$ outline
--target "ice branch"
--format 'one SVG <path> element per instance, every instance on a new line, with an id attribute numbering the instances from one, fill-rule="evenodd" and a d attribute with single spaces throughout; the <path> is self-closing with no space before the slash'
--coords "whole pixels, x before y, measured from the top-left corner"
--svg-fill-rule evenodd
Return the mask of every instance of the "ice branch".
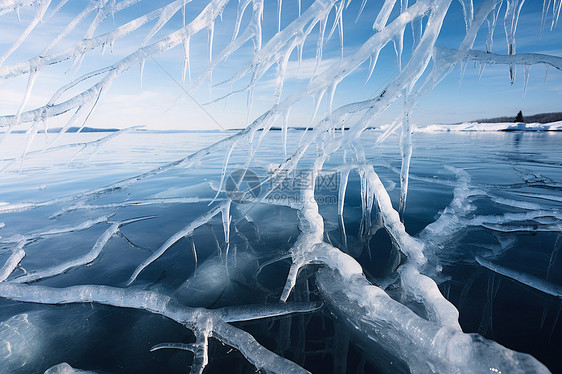
<path id="1" fill-rule="evenodd" d="M 559 70 L 562 70 L 562 57 L 536 53 L 524 53 L 509 55 L 503 55 L 475 50 L 469 50 L 464 54 L 467 59 L 477 61 L 485 64 L 522 65 L 530 65 L 543 64 L 551 66 Z M 446 49 L 442 47 L 437 47 L 440 49 L 440 53 L 447 54 L 452 54 L 457 52 L 455 51 Z"/>
<path id="2" fill-rule="evenodd" d="M 222 310 L 217 311 L 186 307 L 176 303 L 168 296 L 156 292 L 126 289 L 97 285 L 74 286 L 65 288 L 55 288 L 40 286 L 31 286 L 1 282 L 0 287 L 0 297 L 19 301 L 43 304 L 95 303 L 117 307 L 143 310 L 164 316 L 194 331 L 198 340 L 196 344 L 203 352 L 203 356 L 207 356 L 207 337 L 213 337 L 237 349 L 258 369 L 273 373 L 308 373 L 308 371 L 268 350 L 262 346 L 248 333 L 228 324 L 225 320 L 236 321 L 236 317 L 229 316 L 228 311 Z M 296 308 L 286 307 L 282 309 L 263 310 L 259 312 L 252 313 L 253 318 L 268 318 L 272 310 L 275 316 L 312 311 L 318 308 L 317 304 L 311 303 L 306 306 L 302 304 L 297 304 Z M 207 362 L 194 363 L 194 372 L 201 372 Z M 247 313 L 233 312 L 247 321 Z"/>

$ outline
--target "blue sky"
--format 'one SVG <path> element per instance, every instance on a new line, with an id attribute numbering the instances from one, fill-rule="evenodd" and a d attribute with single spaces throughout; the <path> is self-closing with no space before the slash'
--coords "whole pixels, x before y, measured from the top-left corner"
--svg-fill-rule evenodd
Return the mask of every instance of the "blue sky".
<path id="1" fill-rule="evenodd" d="M 118 78 L 99 103 L 86 125 L 96 127 L 124 127 L 143 125 L 153 129 L 216 129 L 245 127 L 248 115 L 245 93 L 233 95 L 228 101 L 206 105 L 210 100 L 227 92 L 224 86 L 210 88 L 207 83 L 192 97 L 185 94 L 175 80 L 180 80 L 183 63 L 183 46 L 155 57 L 159 64 L 151 60 L 146 61 L 141 87 L 139 68 L 134 67 Z M 545 80 L 545 67 L 532 66 L 526 95 L 523 99 L 523 68 L 519 66 L 514 86 L 510 84 L 506 66 L 487 66 L 479 82 L 477 69 L 469 62 L 461 83 L 459 66 L 432 92 L 421 100 L 412 119 L 419 125 L 434 123 L 450 123 L 497 116 L 514 115 L 520 110 L 527 114 L 562 110 L 562 73 L 551 68 Z M 71 69 L 68 61 L 42 69 L 26 109 L 44 105 L 58 88 L 81 74 L 115 62 L 133 52 L 140 44 L 154 22 L 116 42 L 112 51 L 101 54 L 99 49 L 89 53 L 78 71 Z M 364 85 L 368 67 L 367 62 L 339 85 L 335 95 L 334 107 L 369 98 L 377 94 L 398 72 L 393 45 L 389 44 L 383 50 L 372 78 Z M 562 27 L 540 34 L 542 2 L 527 0 L 523 8 L 517 34 L 517 51 L 546 53 L 562 56 Z M 70 1 L 60 13 L 40 24 L 30 37 L 3 65 L 9 65 L 37 55 L 88 2 L 84 1 Z M 354 22 L 362 1 L 353 0 L 344 13 L 344 56 L 351 54 L 373 33 L 371 25 L 383 1 L 369 0 L 363 14 Z M 283 97 L 305 86 L 315 66 L 316 29 L 306 43 L 300 67 L 295 52 L 288 67 Z M 0 16 L 0 51 L 6 51 L 27 25 L 34 13 L 34 7 L 21 11 L 19 23 L 15 13 Z M 453 1 L 437 44 L 449 47 L 458 47 L 464 32 L 462 9 L 458 2 Z M 20 77 L 0 83 L 0 114 L 14 114 L 21 101 L 28 77 Z M 249 118 L 254 119 L 272 105 L 275 76 L 275 67 L 258 84 Z M 232 1 L 225 9 L 222 20 L 216 24 L 213 50 L 215 55 L 231 40 L 238 1 Z M 213 71 L 213 85 L 228 78 L 249 61 L 252 47 L 250 42 Z M 109 17 L 98 31 L 98 35 L 167 3 L 161 0 L 144 1 L 116 15 L 114 24 Z M 208 67 L 208 34 L 204 31 L 192 39 L 191 50 L 192 76 L 196 77 Z M 264 43 L 277 31 L 277 1 L 266 0 L 263 25 Z M 290 125 L 303 126 L 310 124 L 313 101 L 309 99 L 297 105 L 291 112 Z M 323 68 L 341 60 L 339 38 L 335 35 L 325 44 Z M 59 50 L 71 45 L 83 35 L 92 19 L 92 15 L 54 49 Z M 282 12 L 282 28 L 297 16 L 297 0 L 284 0 Z M 506 46 L 502 17 L 495 32 L 494 52 L 506 54 Z M 182 26 L 182 17 L 180 11 L 151 41 L 157 40 Z M 400 111 L 400 104 L 395 104 L 379 117 L 379 124 L 389 123 Z M 207 2 L 195 0 L 187 6 L 187 20 L 192 19 Z M 404 62 L 411 52 L 411 33 L 409 27 L 405 34 Z M 49 120 L 49 127 L 62 126 L 69 116 Z M 475 49 L 483 49 L 486 32 L 481 30 Z M 313 2 L 303 0 L 303 10 Z M 88 85 L 79 85 L 74 94 Z"/>

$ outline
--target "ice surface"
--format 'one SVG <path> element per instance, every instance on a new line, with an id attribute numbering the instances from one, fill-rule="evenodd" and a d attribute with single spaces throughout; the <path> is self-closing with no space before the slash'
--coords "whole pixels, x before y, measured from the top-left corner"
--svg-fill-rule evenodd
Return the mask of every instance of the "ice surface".
<path id="1" fill-rule="evenodd" d="M 35 314 L 19 314 L 0 322 L 0 358 L 1 356 L 0 368 L 4 371 L 8 372 L 16 370 L 16 368 L 21 367 L 22 362 L 32 361 L 34 357 L 41 349 L 41 338 L 39 338 L 40 328 L 36 325 Z"/>
<path id="2" fill-rule="evenodd" d="M 417 102 L 460 63 L 462 73 L 470 60 L 478 64 L 480 75 L 487 64 L 506 64 L 513 84 L 517 65 L 524 66 L 523 96 L 527 93 L 531 66 L 539 63 L 562 70 L 562 58 L 534 53 L 517 54 L 515 36 L 524 0 L 483 0 L 474 8 L 473 0 L 460 0 L 467 31 L 457 49 L 436 48 L 452 0 L 419 0 L 414 2 L 387 0 L 374 7 L 362 0 L 356 20 L 368 18 L 374 29 L 360 45 L 346 44 L 348 0 L 318 0 L 302 5 L 278 2 L 276 11 L 263 12 L 270 4 L 260 0 L 240 0 L 235 6 L 230 41 L 223 42 L 224 30 L 218 22 L 230 1 L 211 0 L 190 13 L 189 0 L 166 1 L 147 14 L 136 14 L 127 22 L 119 25 L 120 13 L 141 0 L 89 1 L 35 57 L 8 64 L 38 25 L 58 13 L 68 2 L 10 0 L 0 3 L 0 16 L 28 6 L 33 14 L 20 37 L 0 56 L 0 78 L 7 80 L 22 76 L 28 83 L 15 113 L 0 116 L 4 142 L 15 128 L 28 131 L 22 152 L 5 159 L 4 172 L 17 162 L 23 174 L 27 158 L 42 157 L 67 147 L 96 151 L 116 134 L 91 142 L 67 144 L 29 152 L 37 136 L 51 118 L 67 113 L 69 117 L 56 141 L 72 126 L 83 127 L 115 80 L 132 67 L 140 66 L 141 82 L 145 60 L 183 45 L 182 79 L 193 80 L 188 92 L 193 95 L 208 81 L 211 89 L 213 75 L 231 55 L 248 53 L 239 70 L 218 85 L 228 85 L 228 93 L 212 102 L 246 91 L 248 119 L 262 84 L 273 83 L 273 104 L 244 129 L 180 159 L 108 185 L 47 200 L 33 198 L 0 205 L 0 213 L 15 220 L 46 211 L 51 221 L 38 231 L 11 231 L 1 242 L 5 262 L 0 270 L 0 297 L 44 304 L 95 303 L 159 313 L 193 330 L 196 343 L 160 343 L 151 350 L 176 349 L 193 351 L 192 372 L 202 372 L 209 362 L 209 338 L 214 338 L 240 351 L 259 371 L 286 373 L 307 371 L 263 347 L 249 334 L 227 323 L 316 311 L 322 304 L 315 302 L 242 305 L 208 310 L 215 302 L 237 297 L 235 287 L 245 287 L 283 258 L 292 260 L 284 288 L 273 298 L 307 300 L 318 292 L 299 292 L 300 272 L 311 264 L 320 296 L 332 313 L 349 326 L 349 336 L 339 339 L 334 350 L 345 355 L 350 337 L 369 349 L 369 358 L 390 371 L 396 368 L 406 372 L 547 372 L 546 368 L 533 358 L 461 330 L 458 310 L 441 292 L 436 282 L 442 267 L 439 251 L 472 228 L 485 231 L 499 243 L 483 248 L 500 254 L 513 244 L 514 231 L 560 231 L 560 212 L 543 207 L 545 201 L 559 203 L 558 196 L 520 191 L 519 195 L 534 199 L 530 203 L 472 188 L 469 171 L 449 168 L 457 180 L 442 180 L 410 175 L 414 132 L 451 131 L 562 131 L 562 122 L 546 124 L 488 124 L 434 125 L 417 129 L 413 116 Z M 156 281 L 147 292 L 141 282 L 127 288 L 79 285 L 63 288 L 44 287 L 45 277 L 57 282 L 70 270 L 96 261 L 107 244 L 123 227 L 148 217 L 117 221 L 111 216 L 91 218 L 97 209 L 120 212 L 211 202 L 198 216 L 182 213 L 183 229 L 168 232 L 164 224 L 154 251 L 138 264 L 126 284 L 130 286 L 152 262 L 169 260 L 166 252 L 185 238 L 188 259 L 192 255 L 197 270 L 174 281 L 172 296 L 163 292 L 168 286 Z M 347 248 L 346 219 L 356 209 L 348 201 L 360 201 L 359 237 L 367 239 L 383 227 L 400 259 L 381 289 L 370 282 L 358 260 L 332 245 L 328 232 L 335 227 L 315 194 L 317 185 L 271 202 L 267 200 L 289 180 L 277 177 L 306 166 L 320 173 L 340 152 L 344 153 L 337 195 L 338 205 L 331 210 L 341 223 L 343 248 Z M 261 153 L 279 125 L 284 157 L 265 161 L 275 165 L 261 184 L 264 194 L 245 211 L 228 199 L 220 199 L 236 147 L 249 144 L 250 150 L 243 169 L 262 162 Z M 128 36 L 141 42 L 137 50 L 102 67 L 71 78 L 38 108 L 28 109 L 35 83 L 49 66 L 72 61 L 70 68 L 78 71 L 85 56 L 100 48 L 102 52 Z M 400 185 L 399 202 L 394 202 L 386 189 L 359 140 L 369 127 L 380 127 L 379 116 L 394 103 L 403 104 L 403 110 L 370 146 L 378 147 L 395 132 L 400 132 L 401 170 L 387 164 L 382 167 L 398 174 Z M 71 236 L 96 225 L 108 225 L 88 252 L 56 265 L 40 266 L 22 275 L 18 267 L 22 259 L 35 264 L 25 251 L 39 240 Z M 406 230 L 408 189 L 411 180 L 453 188 L 453 200 L 415 237 Z M 337 107 L 336 91 L 369 60 L 367 80 L 374 74 L 381 49 L 392 43 L 396 53 L 397 77 L 390 77 L 372 97 Z M 150 180 L 166 173 L 197 175 L 197 166 L 219 155 L 223 162 L 212 185 L 217 186 L 214 198 L 187 194 L 180 188 L 168 190 Z M 551 256 L 546 280 L 476 257 L 479 265 L 560 299 L 560 288 L 548 278 L 561 246 L 558 238 Z M 317 66 L 300 89 L 285 88 L 290 65 L 295 58 L 301 64 L 311 51 Z M 289 129 L 291 109 L 312 98 L 313 119 L 301 135 Z M 33 331 L 22 314 L 0 324 L 1 353 L 15 358 L 9 338 L 15 334 L 11 324 Z M 320 70 L 324 46 L 337 31 L 341 57 Z M 525 213 L 477 214 L 471 200 L 476 196 L 487 199 L 495 209 L 522 209 Z M 491 53 L 497 21 L 502 14 L 507 45 L 506 54 Z M 557 23 L 562 0 L 543 2 L 542 29 L 550 17 L 551 28 Z M 191 63 L 198 45 L 190 43 L 202 33 L 208 34 L 203 68 Z M 214 232 L 209 242 L 194 240 L 201 230 L 218 222 L 222 236 Z M 273 224 L 264 217 L 263 207 L 292 212 Z M 274 14 L 277 33 L 262 33 L 263 15 Z M 487 23 L 486 51 L 473 49 L 483 24 Z M 76 372 L 65 362 L 48 370 L 55 372 Z M 145 182 L 152 194 L 139 197 L 135 188 Z M 65 40 L 75 30 L 87 31 L 77 42 Z M 17 353 L 22 361 L 35 352 L 34 345 Z M 353 176 L 359 174 L 360 192 L 354 197 Z M 316 181 L 314 171 L 292 179 L 303 183 L 305 176 Z M 334 358 L 334 367 L 345 368 L 345 360 Z M 410 24 L 414 41 L 403 33 Z M 323 101 L 328 105 L 325 116 L 319 108 Z M 498 288 L 492 280 L 489 299 Z M 296 5 L 299 12 L 281 12 Z M 142 247 L 126 239 L 135 250 Z M 105 24 L 110 15 L 115 26 Z M 255 229 L 250 234 L 242 222 Z M 412 41 L 412 51 L 403 48 Z M 305 50 L 310 43 L 316 51 Z M 244 235 L 259 237 L 249 241 Z M 253 48 L 243 47 L 251 40 Z"/>
<path id="3" fill-rule="evenodd" d="M 216 256 L 200 264 L 193 275 L 192 275 L 175 291 L 174 296 L 184 304 L 189 305 L 209 305 L 222 295 L 227 296 L 234 292 L 233 288 L 240 284 L 248 283 L 245 280 L 246 275 L 255 272 L 258 266 L 256 257 L 244 252 L 237 252 L 235 262 L 230 260 L 227 267 L 226 259 Z"/>

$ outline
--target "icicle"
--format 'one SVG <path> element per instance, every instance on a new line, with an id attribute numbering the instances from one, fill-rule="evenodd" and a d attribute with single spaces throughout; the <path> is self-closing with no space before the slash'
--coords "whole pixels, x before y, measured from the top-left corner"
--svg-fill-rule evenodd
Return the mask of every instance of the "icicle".
<path id="1" fill-rule="evenodd" d="M 551 253 L 547 270 L 546 279 L 550 281 L 551 271 L 553 266 L 556 262 L 560 251 L 561 251 L 562 247 L 562 233 L 559 233 L 555 241 L 554 247 Z"/>
<path id="2" fill-rule="evenodd" d="M 550 65 L 545 65 L 545 74 L 544 81 L 546 82 L 548 78 L 549 66 Z"/>
<path id="3" fill-rule="evenodd" d="M 364 85 L 368 82 L 371 77 L 378 60 L 380 49 L 377 49 L 374 53 L 370 55 L 369 72 L 367 78 L 364 83 Z"/>
<path id="4" fill-rule="evenodd" d="M 24 95 L 22 101 L 19 106 L 16 114 L 9 125 L 7 130 L 3 132 L 0 138 L 0 143 L 1 145 L 6 138 L 11 132 L 20 122 L 20 118 L 23 112 L 23 110 L 29 99 L 33 87 L 36 79 L 38 75 L 38 70 L 36 69 L 31 72 L 28 81 Z"/>
<path id="5" fill-rule="evenodd" d="M 544 328 L 544 324 L 549 310 L 548 305 L 549 307 L 549 303 L 547 302 L 545 302 L 545 304 L 543 308 L 542 317 L 541 315 L 540 329 L 542 329 Z"/>
<path id="6" fill-rule="evenodd" d="M 193 255 L 194 255 L 195 269 L 197 269 L 198 261 L 197 251 L 196 248 L 194 239 L 192 236 L 191 244 Z"/>
<path id="7" fill-rule="evenodd" d="M 482 76 L 485 69 L 486 64 L 482 63 L 480 63 L 478 67 L 478 74 L 477 79 L 478 83 L 480 81 Z"/>
<path id="8" fill-rule="evenodd" d="M 327 40 L 330 40 L 337 27 L 340 26 L 342 27 L 339 29 L 340 35 L 340 45 L 343 50 L 343 47 L 343 12 L 344 4 L 342 1 L 336 9 L 336 13 L 333 25 L 327 37 Z"/>
<path id="9" fill-rule="evenodd" d="M 298 56 L 298 66 L 300 70 L 302 62 L 303 57 L 303 53 L 304 47 L 303 43 L 299 43 L 297 46 Z M 304 38 L 303 41 L 304 43 Z"/>
<path id="10" fill-rule="evenodd" d="M 32 144 L 35 137 L 38 132 L 38 123 L 34 122 L 32 126 L 26 133 L 26 143 L 23 151 L 20 157 L 21 161 L 20 166 L 20 173 L 23 169 L 23 162 L 25 157 L 28 152 L 31 145 Z"/>
<path id="11" fill-rule="evenodd" d="M 306 264 L 300 261 L 297 262 L 294 258 L 291 265 L 283 291 L 279 301 L 286 302 L 296 284 L 297 278 L 301 268 Z"/>
<path id="12" fill-rule="evenodd" d="M 541 27 L 540 32 L 541 38 L 545 27 L 546 21 L 546 17 L 551 4 L 552 0 L 543 0 L 543 6 L 541 16 Z"/>
<path id="13" fill-rule="evenodd" d="M 208 75 L 209 81 L 209 99 L 212 100 L 212 86 L 213 88 L 212 79 L 212 71 L 213 73 L 212 66 L 213 68 L 212 61 L 213 48 L 214 32 L 214 20 L 213 20 L 210 25 L 208 29 L 209 51 L 209 61 L 210 67 Z"/>
<path id="14" fill-rule="evenodd" d="M 140 88 L 142 88 L 143 84 L 143 72 L 146 59 L 145 61 L 144 59 L 140 62 L 139 69 L 139 74 L 140 84 Z"/>
<path id="15" fill-rule="evenodd" d="M 466 70 L 467 62 L 468 61 L 464 60 L 460 62 L 460 70 L 459 83 L 459 87 L 461 86 L 465 71 Z"/>
<path id="16" fill-rule="evenodd" d="M 209 50 L 209 63 L 212 63 L 213 48 L 214 30 L 214 20 L 209 26 L 208 30 Z"/>
<path id="17" fill-rule="evenodd" d="M 398 121 L 396 118 L 388 127 L 383 134 L 380 135 L 377 139 L 374 145 L 376 146 L 383 142 L 385 140 L 400 126 L 402 126 L 402 121 Z"/>
<path id="18" fill-rule="evenodd" d="M 344 34 L 343 15 L 343 9 L 339 12 L 338 28 L 339 32 L 340 47 L 341 49 L 341 56 L 343 60 L 344 52 Z M 341 9 L 342 8 L 343 8 L 343 1 L 341 6 L 340 4 Z"/>
<path id="19" fill-rule="evenodd" d="M 298 0 L 298 17 L 302 16 L 301 15 L 301 11 L 302 3 L 301 5 L 302 0 Z"/>
<path id="20" fill-rule="evenodd" d="M 325 32 L 328 18 L 327 15 L 322 22 L 319 23 L 319 34 L 317 42 L 316 57 L 316 64 L 315 69 L 313 73 L 313 77 L 315 76 L 318 68 L 319 67 L 322 60 L 323 51 L 324 39 Z"/>
<path id="21" fill-rule="evenodd" d="M 525 99 L 528 82 L 530 73 L 530 65 L 524 65 L 524 80 L 523 95 L 523 99 Z"/>
<path id="22" fill-rule="evenodd" d="M 328 115 L 331 115 L 332 113 L 333 101 L 338 82 L 340 81 L 336 80 L 331 84 L 329 91 L 327 99 L 327 107 Z"/>
<path id="23" fill-rule="evenodd" d="M 67 71 L 67 72 L 75 68 L 75 71 L 78 71 L 80 68 L 83 61 L 85 57 L 85 53 L 83 53 L 81 54 L 75 55 L 73 58 L 71 65 Z"/>
<path id="24" fill-rule="evenodd" d="M 110 0 L 110 11 L 112 19 L 112 23 L 115 24 L 115 10 L 116 0 Z"/>
<path id="25" fill-rule="evenodd" d="M 525 0 L 511 0 L 507 0 L 507 7 L 504 18 L 504 25 L 508 50 L 508 55 L 516 55 L 515 35 L 517 27 L 520 12 Z M 509 67 L 509 75 L 511 84 L 513 85 L 515 78 L 516 71 L 515 70 L 515 64 L 511 63 Z"/>
<path id="26" fill-rule="evenodd" d="M 361 15 L 366 5 L 367 1 L 368 0 L 363 0 L 361 4 L 360 9 L 356 17 L 354 22 L 357 23 L 359 18 Z"/>
<path id="27" fill-rule="evenodd" d="M 343 217 L 343 213 L 346 193 L 346 190 L 350 171 L 351 170 L 347 169 L 343 171 L 342 171 L 340 175 L 339 187 L 338 192 L 338 216 L 339 216 Z"/>
<path id="28" fill-rule="evenodd" d="M 418 17 L 413 20 L 411 24 L 412 32 L 412 36 L 413 42 L 412 49 L 414 50 L 415 48 L 419 43 L 421 39 L 423 32 L 423 17 Z"/>
<path id="29" fill-rule="evenodd" d="M 514 64 L 510 64 L 509 69 L 509 76 L 511 85 L 515 84 L 514 83 L 515 78 L 516 74 L 516 68 Z"/>
<path id="30" fill-rule="evenodd" d="M 229 148 L 225 156 L 225 158 L 221 174 L 221 178 L 217 190 L 216 194 L 209 204 L 208 203 L 209 206 L 213 204 L 216 200 L 223 189 L 226 172 L 230 158 L 231 155 L 237 143 L 233 143 Z"/>
<path id="31" fill-rule="evenodd" d="M 190 55 L 189 51 L 190 47 L 190 38 L 185 38 L 183 42 L 184 50 L 184 63 L 182 77 L 182 81 L 186 82 L 185 81 L 186 75 L 187 75 L 188 82 L 191 82 Z"/>
<path id="32" fill-rule="evenodd" d="M 288 123 L 289 119 L 290 109 L 287 109 L 283 114 L 282 129 L 282 133 L 283 151 L 284 159 L 288 158 L 287 157 L 287 147 Z"/>
<path id="33" fill-rule="evenodd" d="M 554 27 L 558 24 L 558 20 L 560 17 L 560 9 L 562 9 L 562 1 L 560 0 L 554 0 L 554 4 L 552 6 L 552 22 L 550 25 L 550 31 L 554 30 Z"/>
<path id="34" fill-rule="evenodd" d="M 275 104 L 279 104 L 283 88 L 285 74 L 288 64 L 291 52 L 290 49 L 281 59 L 277 65 L 277 72 L 276 85 L 273 97 Z"/>
<path id="35" fill-rule="evenodd" d="M 186 0 L 183 1 L 182 10 L 182 19 L 183 23 L 182 24 L 184 28 L 186 25 L 186 4 L 189 2 Z"/>
<path id="36" fill-rule="evenodd" d="M 361 194 L 361 200 L 362 216 L 360 224 L 359 233 L 360 238 L 366 238 L 370 231 L 371 223 L 371 215 L 373 203 L 373 192 L 371 188 L 371 184 L 368 182 L 367 177 L 364 170 L 360 169 Z"/>
<path id="37" fill-rule="evenodd" d="M 500 2 L 498 7 L 491 12 L 489 14 L 487 17 L 486 22 L 487 20 L 488 31 L 486 41 L 486 50 L 489 54 L 490 53 L 492 52 L 493 44 L 493 37 L 497 22 L 497 21 L 503 2 Z"/>
<path id="38" fill-rule="evenodd" d="M 408 0 L 401 0 L 401 4 L 399 5 L 401 5 L 400 12 L 403 13 L 408 7 Z"/>
<path id="39" fill-rule="evenodd" d="M 407 108 L 404 116 L 404 120 L 402 124 L 402 133 L 400 139 L 400 143 L 402 162 L 400 176 L 400 184 L 401 188 L 400 193 L 400 200 L 399 211 L 403 220 L 403 215 L 405 210 L 408 187 L 409 172 L 410 162 L 412 151 L 411 129 L 410 114 Z"/>
<path id="40" fill-rule="evenodd" d="M 398 64 L 399 71 L 402 71 L 402 58 L 403 44 L 403 40 L 405 28 L 403 27 L 398 34 L 398 35 L 393 38 L 394 47 L 397 57 L 397 66 Z"/>
<path id="41" fill-rule="evenodd" d="M 316 116 L 321 102 L 324 95 L 326 91 L 326 89 L 322 89 L 317 95 L 313 97 L 313 104 L 314 108 L 311 120 L 311 122 L 313 122 Z"/>
<path id="42" fill-rule="evenodd" d="M 474 10 L 473 1 L 471 0 L 458 0 L 462 7 L 466 29 L 466 31 L 468 31 L 470 26 L 471 26 L 474 15 L 473 14 Z"/>
<path id="43" fill-rule="evenodd" d="M 278 32 L 280 32 L 281 26 L 281 18 L 282 4 L 282 0 L 277 0 L 278 19 Z"/>
<path id="44" fill-rule="evenodd" d="M 263 1 L 259 1 L 259 2 L 254 3 L 254 9 L 256 13 L 256 18 L 255 27 L 256 29 L 254 34 L 255 46 L 255 52 L 257 52 L 261 50 L 262 46 L 262 32 L 263 10 Z"/>
<path id="45" fill-rule="evenodd" d="M 38 75 L 39 71 L 39 70 L 36 69 L 30 74 L 24 95 L 24 96 L 16 114 L 15 119 L 15 123 L 17 126 L 17 124 L 25 106 L 29 100 L 33 87 Z"/>
<path id="46" fill-rule="evenodd" d="M 249 124 L 253 103 L 253 97 L 255 85 L 253 78 L 248 91 L 247 98 L 247 112 L 246 123 Z"/>
<path id="47" fill-rule="evenodd" d="M 385 1 L 373 25 L 373 29 L 376 31 L 382 31 L 386 25 L 396 2 L 396 0 L 385 0 Z"/>

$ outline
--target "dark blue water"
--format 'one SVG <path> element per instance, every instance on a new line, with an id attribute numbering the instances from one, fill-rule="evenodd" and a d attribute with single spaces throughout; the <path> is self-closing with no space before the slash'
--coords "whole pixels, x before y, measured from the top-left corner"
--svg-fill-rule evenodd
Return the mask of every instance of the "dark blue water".
<path id="1" fill-rule="evenodd" d="M 463 219 L 536 211 L 511 205 L 505 201 L 534 204 L 546 213 L 537 218 L 501 224 L 510 232 L 498 231 L 496 226 L 460 225 L 458 231 L 432 251 L 432 263 L 442 265 L 442 272 L 434 275 L 444 295 L 459 309 L 463 331 L 476 332 L 507 347 L 532 354 L 555 372 L 562 372 L 562 322 L 558 321 L 562 304 L 560 299 L 499 275 L 477 264 L 474 256 L 484 256 L 505 267 L 527 273 L 561 286 L 562 282 L 562 257 L 553 256 L 560 233 L 560 209 L 562 205 L 562 134 L 552 133 L 465 133 L 426 134 L 416 132 L 404 224 L 410 234 L 417 235 L 451 203 L 457 176 L 448 166 L 465 170 L 470 176 L 469 188 L 476 192 L 463 202 L 474 207 Z M 149 351 L 153 345 L 164 342 L 193 342 L 193 333 L 166 318 L 145 312 L 90 304 L 47 306 L 0 300 L 0 372 L 39 373 L 63 361 L 77 368 L 112 373 L 185 373 L 192 360 L 192 353 L 172 350 Z M 100 284 L 123 287 L 136 266 L 185 225 L 209 209 L 209 200 L 193 203 L 160 203 L 117 207 L 113 204 L 134 201 L 192 197 L 211 200 L 215 195 L 224 161 L 224 152 L 209 157 L 190 168 L 178 167 L 139 181 L 128 187 L 20 212 L 0 214 L 0 262 L 7 260 L 15 235 L 66 227 L 109 214 L 116 221 L 142 216 L 156 217 L 126 226 L 104 248 L 101 256 L 93 263 L 36 283 L 57 288 L 81 284 Z M 298 236 L 296 211 L 282 205 L 234 203 L 230 245 L 226 247 L 220 215 L 179 241 L 141 274 L 132 287 L 157 291 L 172 295 L 186 305 L 213 308 L 231 305 L 254 304 L 279 300 L 290 264 L 286 258 L 261 268 L 265 262 L 284 256 Z M 0 175 L 0 203 L 40 202 L 115 183 L 182 157 L 227 135 L 218 133 L 185 133 L 181 134 L 126 134 L 103 146 L 94 155 L 88 150 L 75 157 L 76 148 L 30 156 L 19 172 L 19 162 Z M 349 340 L 349 335 L 325 307 L 316 313 L 235 324 L 255 336 L 261 344 L 314 372 L 383 372 L 385 368 L 372 367 L 368 354 Z M 344 206 L 345 238 L 337 214 L 337 190 L 328 182 L 315 192 L 325 221 L 326 240 L 357 258 L 373 283 L 392 275 L 402 259 L 384 230 L 361 234 L 360 180 L 356 172 L 351 173 Z M 26 256 L 11 278 L 88 253 L 109 224 L 99 223 L 86 230 L 35 238 L 25 246 Z M 366 132 L 360 143 L 398 209 L 400 160 L 396 136 L 376 148 L 372 147 L 379 133 Z M 251 373 L 256 371 L 239 353 L 213 340 L 210 349 L 211 362 L 205 372 Z M 280 133 L 271 133 L 248 166 L 263 180 L 283 155 Z M 301 273 L 292 300 L 319 300 L 314 281 L 314 266 Z M 233 154 L 226 174 L 247 166 L 250 144 L 240 144 Z M 342 152 L 329 159 L 324 170 L 335 173 L 342 162 Z M 68 135 L 68 142 L 93 140 L 101 135 Z M 297 145 L 301 132 L 293 132 L 289 149 Z M 286 197 L 296 194 L 294 188 L 276 191 Z M 192 249 L 193 242 L 197 251 L 197 267 Z M 514 226 L 527 228 L 518 232 L 511 230 Z"/>

